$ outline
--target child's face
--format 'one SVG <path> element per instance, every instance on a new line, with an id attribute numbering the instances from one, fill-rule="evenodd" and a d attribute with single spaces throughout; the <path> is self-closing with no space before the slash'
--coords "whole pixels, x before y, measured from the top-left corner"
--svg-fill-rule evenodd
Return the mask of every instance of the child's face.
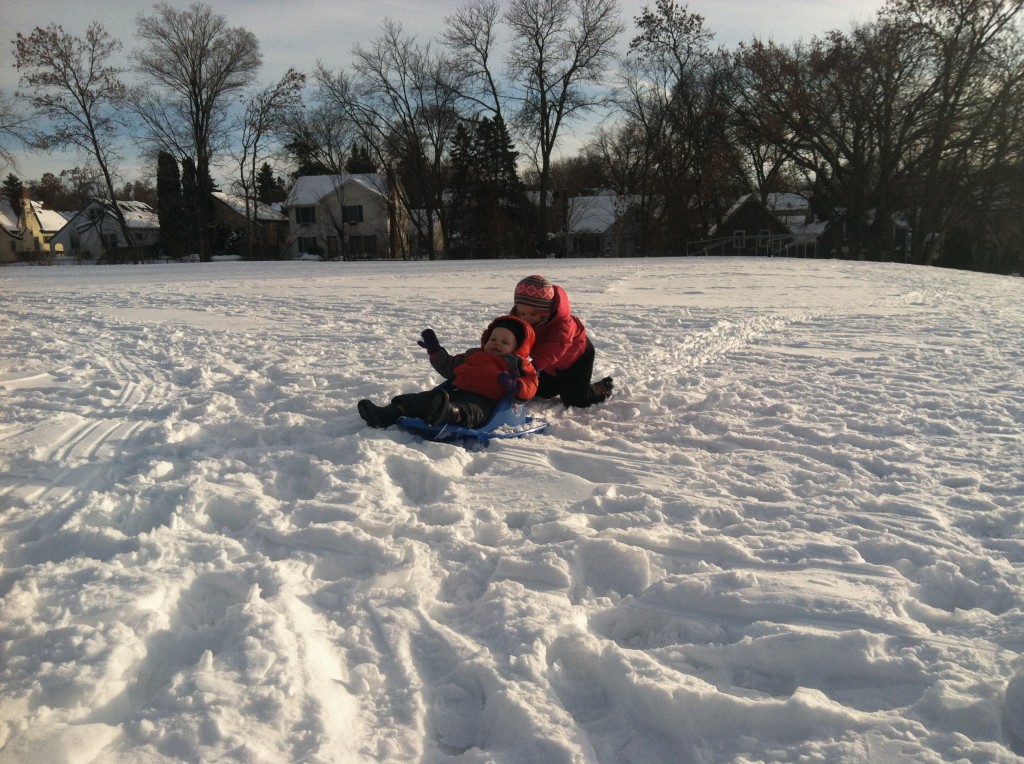
<path id="1" fill-rule="evenodd" d="M 502 327 L 496 327 L 491 333 L 487 341 L 484 346 L 485 351 L 494 355 L 505 355 L 514 353 L 517 346 L 515 335 L 509 329 Z"/>
<path id="2" fill-rule="evenodd" d="M 544 309 L 531 307 L 522 305 L 516 305 L 516 315 L 521 318 L 532 326 L 537 328 L 548 316 L 550 312 Z"/>

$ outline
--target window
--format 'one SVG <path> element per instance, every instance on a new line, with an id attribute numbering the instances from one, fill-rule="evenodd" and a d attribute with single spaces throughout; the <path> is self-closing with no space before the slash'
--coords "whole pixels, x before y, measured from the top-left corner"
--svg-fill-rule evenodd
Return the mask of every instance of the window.
<path id="1" fill-rule="evenodd" d="M 314 254 L 319 254 L 318 242 L 316 237 L 298 237 L 297 241 L 299 253 Z"/>
<path id="2" fill-rule="evenodd" d="M 346 205 L 342 207 L 342 222 L 355 223 L 363 221 L 363 207 L 360 205 Z"/>
<path id="3" fill-rule="evenodd" d="M 733 246 L 735 250 L 744 250 L 746 234 L 744 229 L 739 229 L 734 231 L 733 238 Z"/>
<path id="4" fill-rule="evenodd" d="M 349 236 L 349 247 L 351 255 L 356 256 L 371 256 L 376 254 L 376 235 L 368 235 L 364 236 Z"/>
<path id="5" fill-rule="evenodd" d="M 297 224 L 308 225 L 316 224 L 316 211 L 315 207 L 295 207 L 296 222 Z"/>

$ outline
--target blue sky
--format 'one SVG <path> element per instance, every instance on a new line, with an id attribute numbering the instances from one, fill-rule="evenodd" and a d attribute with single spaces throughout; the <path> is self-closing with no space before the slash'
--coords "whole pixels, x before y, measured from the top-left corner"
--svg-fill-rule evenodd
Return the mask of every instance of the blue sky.
<path id="1" fill-rule="evenodd" d="M 318 59 L 335 68 L 344 66 L 354 45 L 376 38 L 385 17 L 400 21 L 407 32 L 427 41 L 440 31 L 445 17 L 462 4 L 462 0 L 305 0 L 283 3 L 278 0 L 214 0 L 209 4 L 233 25 L 244 26 L 257 36 L 264 56 L 263 79 L 266 84 L 277 79 L 291 66 L 309 73 Z M 883 5 L 882 0 L 779 0 L 770 4 L 759 0 L 696 0 L 685 5 L 691 12 L 701 14 L 717 43 L 729 47 L 755 36 L 789 42 L 870 20 Z M 72 34 L 81 35 L 90 22 L 98 21 L 112 34 L 123 41 L 126 53 L 132 48 L 136 17 L 150 13 L 154 3 L 141 0 L 121 0 L 86 6 L 79 0 L 5 0 L 0 19 L 9 36 L 0 71 L 0 89 L 9 94 L 18 87 L 18 74 L 13 65 L 13 37 L 17 33 L 29 34 L 34 27 L 57 23 Z M 38 178 L 45 172 L 57 172 L 80 163 L 73 157 L 60 155 L 40 156 L 19 152 L 18 176 L 28 179 Z M 634 32 L 633 20 L 647 6 L 654 6 L 654 0 L 621 0 L 623 17 L 628 29 L 621 39 L 624 46 Z M 173 7 L 188 7 L 190 0 L 169 0 Z M 0 167 L 3 176 L 13 168 Z M 135 180 L 129 170 L 127 179 Z"/>

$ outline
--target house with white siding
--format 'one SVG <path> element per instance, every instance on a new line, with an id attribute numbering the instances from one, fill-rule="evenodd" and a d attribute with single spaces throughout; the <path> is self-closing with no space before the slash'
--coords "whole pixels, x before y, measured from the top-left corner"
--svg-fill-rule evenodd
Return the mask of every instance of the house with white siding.
<path id="1" fill-rule="evenodd" d="M 409 214 L 398 198 L 388 176 L 381 174 L 343 174 L 298 177 L 281 209 L 289 220 L 289 240 L 285 251 L 294 258 L 313 255 L 331 260 L 390 259 L 406 259 L 409 255 Z"/>
<path id="2" fill-rule="evenodd" d="M 125 218 L 131 241 L 126 241 L 110 201 L 97 199 L 92 201 L 72 217 L 62 229 L 51 239 L 51 244 L 60 244 L 65 254 L 79 259 L 102 258 L 111 250 L 130 248 L 140 251 L 160 241 L 160 229 L 157 214 L 149 205 L 138 201 L 120 200 L 116 202 Z"/>

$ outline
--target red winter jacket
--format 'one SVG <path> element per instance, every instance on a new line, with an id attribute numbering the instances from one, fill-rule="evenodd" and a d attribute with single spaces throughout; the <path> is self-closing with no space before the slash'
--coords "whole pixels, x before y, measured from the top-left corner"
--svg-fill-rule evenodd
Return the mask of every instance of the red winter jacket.
<path id="1" fill-rule="evenodd" d="M 572 315 L 570 302 L 566 293 L 560 286 L 554 285 L 555 294 L 550 317 L 540 326 L 534 327 L 536 339 L 531 355 L 533 365 L 538 371 L 553 375 L 568 368 L 580 358 L 587 346 L 587 336 L 585 328 L 580 319 Z M 515 306 L 510 313 L 517 317 Z"/>
<path id="2" fill-rule="evenodd" d="M 515 316 L 503 316 L 491 322 L 483 333 L 480 347 L 452 356 L 443 348 L 429 356 L 434 369 L 447 379 L 452 381 L 457 389 L 477 393 L 493 400 L 500 400 L 506 396 L 506 391 L 498 380 L 500 372 L 508 372 L 518 379 L 518 392 L 514 399 L 524 402 L 534 397 L 537 391 L 539 380 L 535 369 L 529 358 L 535 337 L 533 329 L 529 324 Z M 502 318 L 517 320 L 525 327 L 525 338 L 512 355 L 494 355 L 482 349 L 490 336 L 496 322 Z"/>

